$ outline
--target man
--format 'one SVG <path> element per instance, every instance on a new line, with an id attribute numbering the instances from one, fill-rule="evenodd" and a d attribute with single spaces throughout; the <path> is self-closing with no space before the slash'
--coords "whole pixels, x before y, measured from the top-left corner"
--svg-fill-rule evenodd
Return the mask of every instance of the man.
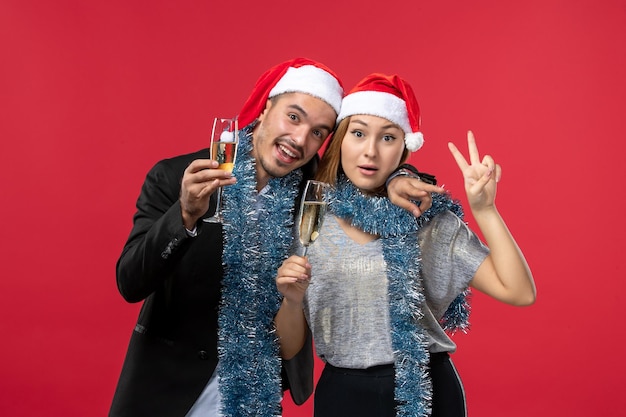
<path id="1" fill-rule="evenodd" d="M 277 269 L 286 257 L 290 243 L 295 201 L 302 181 L 314 172 L 317 151 L 333 129 L 344 91 L 338 77 L 325 65 L 303 58 L 297 58 L 272 67 L 258 81 L 239 115 L 241 130 L 237 160 L 232 177 L 209 158 L 206 150 L 161 161 L 148 173 L 137 203 L 134 225 L 117 265 L 117 282 L 120 293 L 129 302 L 144 302 L 132 335 L 109 416 L 213 416 L 221 410 L 225 416 L 246 415 L 270 416 L 279 415 L 283 388 L 288 390 L 290 369 L 302 361 L 312 361 L 312 352 L 305 350 L 288 362 L 281 362 L 273 328 L 273 317 L 280 303 L 274 280 Z M 224 225 L 201 221 L 212 214 L 216 201 L 211 197 L 219 186 L 224 186 Z M 400 205 L 415 210 L 409 199 L 426 198 L 429 191 L 404 185 L 395 193 Z M 306 401 L 306 394 L 291 391 L 295 403 Z"/>

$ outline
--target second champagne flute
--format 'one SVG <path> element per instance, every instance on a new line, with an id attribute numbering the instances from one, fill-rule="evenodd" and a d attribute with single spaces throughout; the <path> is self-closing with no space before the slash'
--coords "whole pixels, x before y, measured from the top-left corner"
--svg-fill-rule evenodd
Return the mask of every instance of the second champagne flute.
<path id="1" fill-rule="evenodd" d="M 218 168 L 227 171 L 232 172 L 236 157 L 238 141 L 238 123 L 236 118 L 215 118 L 211 136 L 211 147 L 210 149 L 211 159 L 216 160 L 219 164 Z M 222 204 L 222 186 L 217 189 L 217 199 L 215 213 L 211 217 L 203 219 L 203 221 L 213 223 L 223 223 Z"/>
<path id="2" fill-rule="evenodd" d="M 310 244 L 314 242 L 317 238 L 322 225 L 327 206 L 327 202 L 326 195 L 328 191 L 329 184 L 320 181 L 308 180 L 302 197 L 298 222 L 299 239 L 304 248 L 304 252 L 303 256 L 306 256 Z"/>

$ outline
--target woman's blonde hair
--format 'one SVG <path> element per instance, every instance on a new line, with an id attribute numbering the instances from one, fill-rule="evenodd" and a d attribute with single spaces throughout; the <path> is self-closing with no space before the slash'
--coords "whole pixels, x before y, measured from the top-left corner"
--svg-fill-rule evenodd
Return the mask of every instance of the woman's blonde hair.
<path id="1" fill-rule="evenodd" d="M 352 116 L 342 119 L 329 139 L 329 143 L 321 159 L 317 173 L 316 180 L 328 183 L 332 185 L 336 184 L 339 174 L 343 172 L 341 164 L 341 147 L 345 136 Z M 400 165 L 404 163 L 408 158 L 410 151 L 405 147 L 400 161 Z M 387 195 L 384 185 L 378 190 L 372 190 L 376 194 Z"/>

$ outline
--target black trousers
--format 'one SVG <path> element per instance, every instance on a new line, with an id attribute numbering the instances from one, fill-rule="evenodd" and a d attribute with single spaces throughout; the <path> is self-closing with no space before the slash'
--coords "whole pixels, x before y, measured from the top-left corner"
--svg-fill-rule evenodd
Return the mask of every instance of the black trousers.
<path id="1" fill-rule="evenodd" d="M 343 417 L 353 415 L 361 417 L 395 417 L 394 384 L 394 370 L 393 365 L 383 365 L 365 369 L 353 369 L 339 368 L 326 364 L 315 390 L 314 403 L 314 417 Z M 431 354 L 429 371 L 433 384 L 433 390 L 432 417 L 466 417 L 466 411 L 464 391 L 458 375 L 447 353 Z"/>

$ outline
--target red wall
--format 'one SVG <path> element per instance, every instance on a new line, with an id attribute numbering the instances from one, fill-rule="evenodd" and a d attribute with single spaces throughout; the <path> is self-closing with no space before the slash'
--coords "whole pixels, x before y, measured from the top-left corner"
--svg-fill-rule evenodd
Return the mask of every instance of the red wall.
<path id="1" fill-rule="evenodd" d="M 504 170 L 497 203 L 529 260 L 538 286 L 538 301 L 534 307 L 518 309 L 475 295 L 472 332 L 457 338 L 460 349 L 454 358 L 466 385 L 470 416 L 618 416 L 623 412 L 618 403 L 626 383 L 622 305 L 626 288 L 623 256 L 626 107 L 626 2 L 579 0 L 480 1 L 376 1 L 344 2 L 319 0 L 305 4 L 282 0 L 270 2 L 149 1 L 3 0 L 0 4 L 0 175 L 2 181 L 0 261 L 0 416 L 101 416 L 106 415 L 139 306 L 125 304 L 115 288 L 114 265 L 129 231 L 136 197 L 146 172 L 158 159 L 208 146 L 210 120 L 216 115 L 235 115 L 258 75 L 272 64 L 297 55 L 319 59 L 341 73 L 348 88 L 369 71 L 397 72 L 414 84 L 422 109 L 426 146 L 411 160 L 422 169 L 435 173 L 448 189 L 462 198 L 462 180 L 445 144 L 450 139 L 465 148 L 465 130 L 474 130 L 481 150 L 493 154 Z M 310 416 L 311 404 L 297 409 L 287 402 L 285 416 Z"/>

